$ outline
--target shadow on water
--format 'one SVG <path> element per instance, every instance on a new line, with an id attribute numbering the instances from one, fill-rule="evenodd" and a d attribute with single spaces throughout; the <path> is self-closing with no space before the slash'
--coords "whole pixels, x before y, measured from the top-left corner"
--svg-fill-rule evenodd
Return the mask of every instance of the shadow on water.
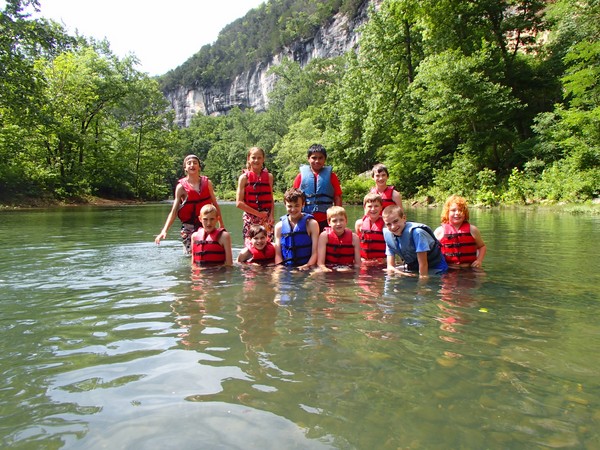
<path id="1" fill-rule="evenodd" d="M 581 233 L 594 243 L 600 235 L 597 219 L 501 211 L 475 211 L 474 218 L 489 246 L 483 273 L 457 272 L 427 280 L 386 275 L 379 269 L 331 274 L 245 266 L 211 269 L 193 273 L 176 239 L 155 246 L 151 239 L 166 215 L 164 204 L 139 207 L 0 213 L 1 244 L 6 256 L 0 262 L 2 304 L 0 331 L 5 350 L 0 356 L 4 385 L 0 395 L 3 420 L 0 425 L 3 447 L 100 448 L 155 448 L 159 447 L 262 448 L 600 448 L 600 390 L 596 372 L 600 338 L 596 321 L 598 273 L 594 246 L 579 247 Z M 242 223 L 235 208 L 223 206 L 238 252 L 242 241 L 233 224 Z M 413 210 L 408 217 L 435 225 L 440 212 Z M 351 223 L 361 212 L 350 207 Z"/>

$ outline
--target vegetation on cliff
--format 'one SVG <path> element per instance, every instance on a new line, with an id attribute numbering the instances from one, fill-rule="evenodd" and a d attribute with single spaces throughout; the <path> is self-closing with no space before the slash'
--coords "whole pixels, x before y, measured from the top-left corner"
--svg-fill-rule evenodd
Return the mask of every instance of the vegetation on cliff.
<path id="1" fill-rule="evenodd" d="M 270 0 L 249 12 L 243 17 L 226 26 L 220 33 L 216 42 L 204 46 L 194 55 L 183 64 L 161 77 L 161 86 L 164 91 L 171 91 L 180 86 L 194 87 L 203 86 L 220 86 L 230 81 L 237 75 L 248 70 L 258 62 L 266 62 L 285 47 L 302 40 L 311 39 L 320 27 L 326 24 L 338 12 L 353 17 L 364 0 Z"/>
<path id="2" fill-rule="evenodd" d="M 346 201 L 359 200 L 372 181 L 360 175 L 378 161 L 389 165 L 393 182 L 406 197 L 418 196 L 441 199 L 452 191 L 482 204 L 537 202 L 582 202 L 599 196 L 600 187 L 600 2 L 596 0 L 516 1 L 384 0 L 363 29 L 358 53 L 330 60 L 313 60 L 306 68 L 288 60 L 275 69 L 279 80 L 270 96 L 269 110 L 263 113 L 237 110 L 220 117 L 196 116 L 188 129 L 175 129 L 157 81 L 135 70 L 135 60 L 115 58 L 107 43 L 69 36 L 55 23 L 30 19 L 23 10 L 38 3 L 34 0 L 9 0 L 0 16 L 0 191 L 2 196 L 29 195 L 40 197 L 73 198 L 94 195 L 157 200 L 169 196 L 184 154 L 194 152 L 203 158 L 209 175 L 222 196 L 232 192 L 250 146 L 259 145 L 267 151 L 269 168 L 275 175 L 278 192 L 290 185 L 309 145 L 317 141 L 327 146 L 330 162 L 341 177 Z M 180 72 L 167 74 L 163 82 L 189 76 L 218 83 L 292 39 L 307 36 L 331 14 L 344 7 L 356 12 L 357 2 L 272 0 L 223 31 L 217 44 L 199 52 L 217 58 L 195 68 L 191 59 Z M 296 22 L 277 18 L 276 12 L 285 5 Z M 273 28 L 259 22 L 260 17 L 270 17 Z M 273 45 L 258 45 L 258 38 Z"/>

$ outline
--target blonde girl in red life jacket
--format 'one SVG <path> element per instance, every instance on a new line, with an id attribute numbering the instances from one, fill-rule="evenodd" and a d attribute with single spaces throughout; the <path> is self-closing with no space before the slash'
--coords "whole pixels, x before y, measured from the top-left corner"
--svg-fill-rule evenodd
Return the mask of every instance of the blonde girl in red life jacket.
<path id="1" fill-rule="evenodd" d="M 275 246 L 267 239 L 267 232 L 264 226 L 255 224 L 249 228 L 248 235 L 251 243 L 238 254 L 237 262 L 242 263 L 246 262 L 248 263 L 262 265 L 270 265 L 274 264 L 275 258 Z"/>
<path id="2" fill-rule="evenodd" d="M 216 209 L 218 221 L 221 227 L 224 227 L 220 209 L 214 192 L 212 182 L 205 176 L 201 176 L 201 162 L 197 155 L 187 155 L 184 159 L 183 166 L 186 176 L 179 180 L 175 190 L 173 203 L 164 225 L 160 232 L 155 238 L 155 243 L 158 245 L 162 239 L 166 238 L 169 229 L 177 217 L 182 221 L 181 236 L 186 254 L 191 253 L 191 245 L 190 240 L 192 233 L 202 226 L 199 217 L 201 208 L 207 204 L 212 204 Z"/>
<path id="3" fill-rule="evenodd" d="M 232 254 L 231 235 L 223 228 L 217 228 L 217 211 L 215 205 L 204 205 L 200 212 L 200 219 L 203 225 L 191 235 L 192 249 L 192 254 L 191 259 L 193 267 L 211 266 L 221 265 L 228 266 L 232 266 Z"/>
<path id="4" fill-rule="evenodd" d="M 246 169 L 244 169 L 238 180 L 238 185 L 236 195 L 236 207 L 243 211 L 243 234 L 246 246 L 250 244 L 249 230 L 252 225 L 261 225 L 266 229 L 268 240 L 273 241 L 274 220 L 273 175 L 267 171 L 264 165 L 266 155 L 263 149 L 258 147 L 253 147 L 248 150 Z"/>
<path id="5" fill-rule="evenodd" d="M 481 268 L 486 252 L 486 246 L 477 227 L 469 223 L 469 213 L 466 200 L 462 197 L 455 195 L 451 195 L 445 202 L 441 216 L 441 221 L 442 225 L 435 230 L 434 234 L 441 244 L 443 253 L 449 268 Z"/>

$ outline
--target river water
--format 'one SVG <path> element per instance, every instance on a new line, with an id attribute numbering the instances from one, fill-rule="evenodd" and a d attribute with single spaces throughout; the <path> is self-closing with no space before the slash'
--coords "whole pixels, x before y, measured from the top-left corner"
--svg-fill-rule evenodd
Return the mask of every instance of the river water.
<path id="1" fill-rule="evenodd" d="M 461 272 L 420 282 L 413 278 L 389 277 L 377 269 L 360 273 L 320 274 L 237 266 L 206 271 L 194 277 L 176 239 L 177 225 L 159 247 L 153 241 L 169 210 L 168 203 L 138 206 L 58 208 L 0 213 L 0 337 L 1 341 L 0 440 L 2 448 L 95 448 L 400 449 L 600 448 L 600 380 L 599 263 L 600 217 L 530 210 L 473 210 L 471 221 L 480 228 L 488 248 L 483 274 Z M 227 203 L 221 207 L 234 241 L 234 257 L 241 247 L 241 212 Z M 407 209 L 408 219 L 438 225 L 439 209 Z M 348 207 L 351 223 L 360 215 L 360 208 Z"/>

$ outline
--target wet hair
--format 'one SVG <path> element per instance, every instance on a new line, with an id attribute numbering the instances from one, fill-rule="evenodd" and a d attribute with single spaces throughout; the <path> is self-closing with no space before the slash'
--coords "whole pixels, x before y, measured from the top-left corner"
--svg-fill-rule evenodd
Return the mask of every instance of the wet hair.
<path id="1" fill-rule="evenodd" d="M 383 164 L 376 164 L 372 169 L 372 174 L 373 178 L 376 174 L 383 172 L 387 174 L 389 177 L 389 172 L 387 167 Z"/>
<path id="2" fill-rule="evenodd" d="M 186 164 L 188 160 L 192 159 L 196 159 L 198 162 L 201 170 L 203 170 L 203 164 L 199 157 L 193 154 L 190 154 L 186 156 L 183 161 L 183 167 L 185 171 Z"/>
<path id="3" fill-rule="evenodd" d="M 383 205 L 383 201 L 381 195 L 376 193 L 369 193 L 364 196 L 363 201 L 363 208 L 369 202 L 377 202 L 381 204 L 379 205 Z"/>
<path id="4" fill-rule="evenodd" d="M 396 205 L 390 205 L 385 208 L 382 213 L 382 216 L 385 217 L 389 216 L 395 213 L 397 213 L 399 218 L 406 218 L 405 213 L 403 209 L 400 206 Z"/>
<path id="5" fill-rule="evenodd" d="M 206 214 L 215 213 L 217 213 L 217 211 L 216 207 L 212 204 L 207 204 L 203 206 L 200 211 L 200 216 L 202 216 Z"/>
<path id="6" fill-rule="evenodd" d="M 251 154 L 255 151 L 259 151 L 261 152 L 264 159 L 266 159 L 266 154 L 264 150 L 262 148 L 258 147 L 252 147 L 248 150 L 247 155 L 247 160 L 246 167 L 249 171 L 251 169 L 251 165 L 249 161 Z"/>
<path id="7" fill-rule="evenodd" d="M 290 203 L 295 202 L 300 199 L 301 199 L 304 204 L 306 203 L 306 197 L 303 191 L 299 189 L 295 188 L 289 188 L 284 194 L 284 202 Z"/>
<path id="8" fill-rule="evenodd" d="M 320 144 L 312 144 L 307 151 L 307 157 L 309 157 L 314 153 L 322 153 L 325 158 L 327 158 L 327 152 L 325 148 Z"/>
<path id="9" fill-rule="evenodd" d="M 344 208 L 340 206 L 331 206 L 331 207 L 327 209 L 327 220 L 329 220 L 333 217 L 339 215 L 343 216 L 347 219 L 347 214 Z"/>
<path id="10" fill-rule="evenodd" d="M 265 227 L 261 225 L 257 224 L 254 224 L 248 229 L 247 236 L 250 239 L 255 237 L 262 233 L 266 235 L 267 237 L 267 232 Z"/>
<path id="11" fill-rule="evenodd" d="M 469 212 L 466 199 L 460 196 L 456 195 L 451 195 L 446 201 L 443 207 L 441 215 L 441 223 L 449 223 L 449 211 L 452 204 L 456 204 L 461 211 L 463 212 L 464 216 L 464 221 L 469 221 Z"/>

